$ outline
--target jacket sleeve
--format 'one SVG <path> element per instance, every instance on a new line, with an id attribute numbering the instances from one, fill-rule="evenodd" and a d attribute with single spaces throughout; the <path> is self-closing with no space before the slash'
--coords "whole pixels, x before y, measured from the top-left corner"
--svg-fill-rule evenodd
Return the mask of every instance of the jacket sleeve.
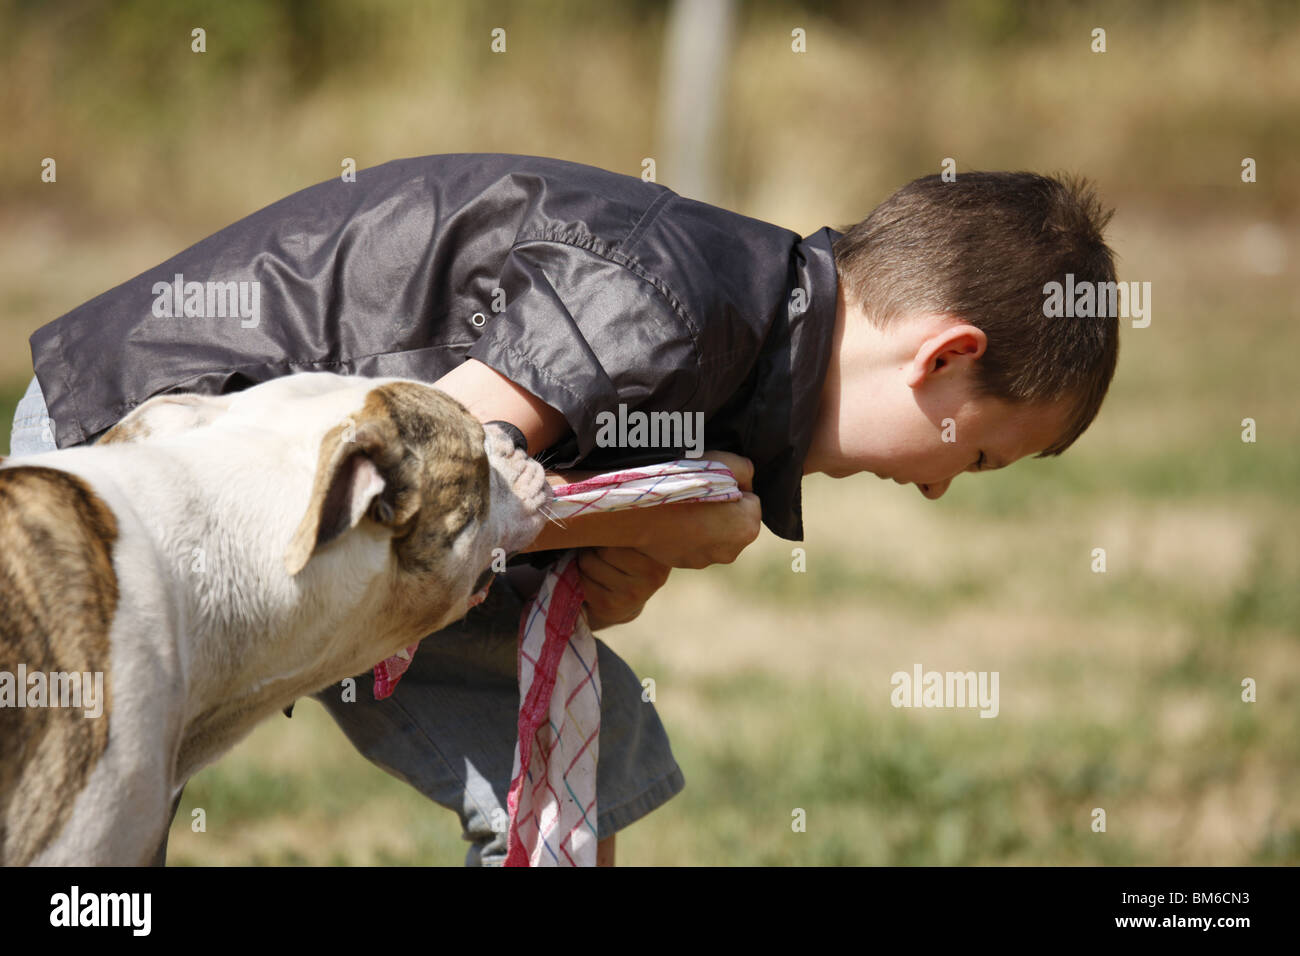
<path id="1" fill-rule="evenodd" d="M 506 303 L 499 313 L 489 313 L 483 333 L 467 354 L 504 375 L 562 413 L 573 431 L 575 443 L 561 447 L 555 467 L 569 467 L 587 457 L 596 446 L 597 416 L 604 411 L 616 414 L 621 403 L 629 410 L 692 411 L 700 391 L 701 348 L 689 317 L 675 306 L 669 294 L 633 262 L 593 243 L 587 248 L 570 241 L 539 239 L 516 243 L 507 256 L 499 279 Z"/>

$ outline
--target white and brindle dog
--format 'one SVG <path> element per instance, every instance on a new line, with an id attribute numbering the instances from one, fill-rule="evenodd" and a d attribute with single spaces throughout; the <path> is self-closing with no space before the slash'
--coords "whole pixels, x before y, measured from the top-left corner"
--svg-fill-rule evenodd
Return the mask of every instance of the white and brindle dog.
<path id="1" fill-rule="evenodd" d="M 451 397 L 422 383 L 304 372 L 221 397 L 162 395 L 140 405 L 95 445 L 0 461 L 0 862 L 7 864 L 143 864 L 151 861 L 167 827 L 173 799 L 191 776 L 292 701 L 361 672 L 459 618 L 484 597 L 493 559 L 527 546 L 541 530 L 549 489 L 543 471 L 502 427 L 482 425 Z M 98 712 L 54 705 L 75 672 L 91 693 L 91 675 L 103 674 Z"/>

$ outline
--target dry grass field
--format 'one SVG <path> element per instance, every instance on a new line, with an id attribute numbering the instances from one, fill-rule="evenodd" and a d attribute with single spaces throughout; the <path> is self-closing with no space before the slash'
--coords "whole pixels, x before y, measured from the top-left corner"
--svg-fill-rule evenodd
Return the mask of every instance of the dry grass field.
<path id="1" fill-rule="evenodd" d="M 806 232 L 856 220 L 896 187 L 956 156 L 959 168 L 1069 169 L 1091 175 L 1117 212 L 1110 235 L 1122 278 L 1153 283 L 1152 325 L 1123 331 L 1119 372 L 1098 422 L 1065 456 L 960 479 L 939 502 L 870 476 L 805 481 L 806 573 L 791 571 L 793 545 L 766 532 L 734 565 L 678 572 L 638 620 L 600 635 L 657 688 L 657 705 L 687 780 L 686 791 L 618 836 L 620 864 L 1300 864 L 1300 414 L 1294 356 L 1300 352 L 1300 66 L 1300 21 L 1289 4 L 1085 5 L 1051 16 L 1035 5 L 949 4 L 943 17 L 919 18 L 899 5 L 861 16 L 844 3 L 815 16 L 771 2 L 746 8 L 733 55 L 721 205 Z M 206 73 L 187 52 L 160 58 L 158 31 L 190 24 L 160 3 L 124 3 L 116 19 L 80 3 L 42 20 L 0 1 L 19 28 L 0 40 L 0 53 L 21 80 L 0 90 L 11 139 L 0 161 L 0 446 L 31 367 L 25 338 L 37 327 L 271 200 L 336 174 L 343 155 L 364 166 L 419 153 L 485 150 L 552 155 L 636 173 L 651 154 L 661 6 L 630 3 L 621 17 L 590 4 L 503 7 L 513 52 L 493 61 L 484 38 L 497 17 L 467 2 L 398 15 L 396 5 L 323 3 L 332 20 L 292 44 L 250 4 L 232 2 Z M 465 850 L 456 818 L 359 757 L 316 702 L 302 701 L 291 721 L 275 719 L 190 783 L 171 835 L 170 864 L 461 864 Z M 890 675 L 919 663 L 927 670 L 999 672 L 1000 713 L 893 708 Z M 60 156 L 58 185 L 39 183 L 39 159 Z M 809 28 L 809 54 L 789 54 L 791 25 Z M 1087 37 L 1097 23 L 1108 28 L 1109 52 L 1090 54 Z M 1259 182 L 1239 181 L 1244 156 L 1258 159 Z M 207 832 L 190 831 L 191 808 L 205 808 Z M 1258 702 L 1241 701 L 1243 678 L 1258 682 Z M 1242 442 L 1242 419 L 1257 421 L 1258 441 Z M 1106 573 L 1092 571 L 1093 548 L 1106 549 Z M 1107 810 L 1106 833 L 1090 829 L 1096 807 Z M 793 809 L 806 810 L 807 832 L 792 832 Z"/>

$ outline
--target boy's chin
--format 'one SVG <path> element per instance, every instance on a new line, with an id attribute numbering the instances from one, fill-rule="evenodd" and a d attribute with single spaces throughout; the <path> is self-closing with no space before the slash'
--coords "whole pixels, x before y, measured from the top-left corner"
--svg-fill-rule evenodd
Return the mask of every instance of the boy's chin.
<path id="1" fill-rule="evenodd" d="M 864 474 L 873 474 L 875 473 L 864 467 L 845 466 L 837 469 L 827 469 L 824 473 L 829 477 L 837 479 L 856 476 Z"/>
<path id="2" fill-rule="evenodd" d="M 904 481 L 887 474 L 876 471 L 864 465 L 855 467 L 851 465 L 845 465 L 839 468 L 826 468 L 823 473 L 829 477 L 837 479 L 862 475 L 873 475 L 883 480 L 892 480 L 901 485 L 912 484 L 908 481 Z"/>

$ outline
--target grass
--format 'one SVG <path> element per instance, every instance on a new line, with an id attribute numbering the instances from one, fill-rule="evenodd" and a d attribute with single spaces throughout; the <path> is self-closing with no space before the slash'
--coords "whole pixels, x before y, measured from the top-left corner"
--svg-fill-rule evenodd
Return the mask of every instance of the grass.
<path id="1" fill-rule="evenodd" d="M 1284 158 L 1297 154 L 1300 34 L 1285 4 L 1096 5 L 1076 12 L 993 0 L 909 14 L 903 6 L 828 5 L 817 15 L 769 4 L 746 7 L 733 53 L 721 196 L 704 198 L 805 233 L 858 219 L 896 187 L 954 155 L 959 168 L 1071 169 L 1089 174 L 1118 211 L 1107 237 L 1119 254 L 1120 278 L 1153 283 L 1152 325 L 1123 331 L 1119 370 L 1100 418 L 1065 456 L 957 481 L 940 502 L 871 478 L 805 481 L 806 574 L 791 571 L 792 545 L 765 533 L 734 565 L 676 574 L 639 620 L 601 635 L 640 675 L 656 678 L 657 705 L 688 783 L 684 792 L 618 836 L 622 864 L 1266 864 L 1300 864 L 1300 663 L 1295 650 L 1300 631 L 1300 417 L 1291 358 L 1300 350 L 1299 180 L 1285 175 Z M 0 90 L 15 145 L 0 161 L 0 439 L 31 374 L 26 338 L 39 326 L 264 204 L 337 173 L 342 155 L 363 166 L 420 153 L 490 150 L 559 156 L 633 173 L 658 150 L 652 118 L 661 9 L 639 4 L 635 30 L 601 7 L 505 5 L 511 53 L 491 58 L 483 42 L 499 11 L 452 3 L 402 13 L 386 2 L 324 4 L 335 25 L 313 23 L 308 8 L 231 3 L 209 13 L 209 59 L 172 49 L 189 15 L 154 0 L 120 4 L 118 16 L 70 3 L 54 18 L 17 11 L 0 56 L 33 81 Z M 275 718 L 189 784 L 171 835 L 171 864 L 460 865 L 466 850 L 456 817 L 361 758 L 315 701 L 301 701 L 292 720 Z M 891 707 L 891 673 L 924 669 L 998 671 L 1001 713 Z M 808 27 L 809 54 L 786 56 L 792 20 Z M 1094 17 L 1106 21 L 1111 52 L 1086 52 Z M 60 156 L 58 186 L 34 179 L 38 157 Z M 1259 159 L 1259 183 L 1238 181 L 1244 155 Z M 1245 417 L 1257 421 L 1257 442 L 1240 441 Z M 1094 808 L 1106 810 L 1106 833 L 1091 830 Z M 1106 549 L 1106 573 L 1092 571 L 1094 548 Z M 1257 702 L 1241 700 L 1245 678 L 1257 683 Z M 206 831 L 191 830 L 193 809 L 205 810 Z M 795 809 L 806 812 L 806 832 L 791 829 Z M 1261 241 L 1282 266 L 1260 264 Z"/>

